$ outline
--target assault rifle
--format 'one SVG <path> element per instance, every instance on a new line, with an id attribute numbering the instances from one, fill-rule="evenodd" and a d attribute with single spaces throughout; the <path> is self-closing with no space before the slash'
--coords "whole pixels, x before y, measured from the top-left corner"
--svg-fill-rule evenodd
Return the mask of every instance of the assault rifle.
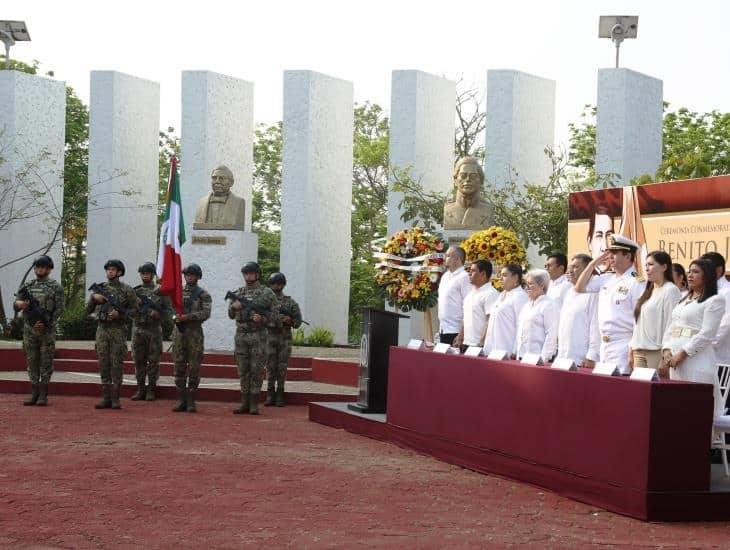
<path id="1" fill-rule="evenodd" d="M 101 306 L 99 312 L 99 320 L 106 321 L 112 309 L 117 310 L 121 316 L 126 316 L 128 312 L 127 308 L 121 305 L 115 295 L 103 287 L 101 283 L 93 283 L 88 290 L 94 293 L 104 296 L 106 300 Z"/>
<path id="2" fill-rule="evenodd" d="M 137 296 L 141 303 L 140 305 L 139 312 L 145 318 L 150 311 L 155 311 L 161 316 L 167 312 L 171 310 L 167 305 L 163 303 L 159 303 L 153 300 L 148 296 L 146 294 L 142 293 L 135 292 Z"/>
<path id="3" fill-rule="evenodd" d="M 241 318 L 244 321 L 253 321 L 252 317 L 255 312 L 261 315 L 265 315 L 269 312 L 267 310 L 263 310 L 255 305 L 253 301 L 245 296 L 232 291 L 228 291 L 225 296 L 224 300 L 231 300 L 231 302 L 238 302 L 242 305 Z"/>
<path id="4" fill-rule="evenodd" d="M 31 293 L 27 286 L 25 286 L 20 288 L 17 294 L 17 298 L 24 301 L 27 301 L 29 305 L 25 310 L 25 316 L 29 321 L 31 325 L 35 325 L 39 321 L 43 324 L 46 329 L 50 327 L 51 323 L 51 314 L 41 307 L 37 299 Z"/>
<path id="5" fill-rule="evenodd" d="M 280 314 L 283 316 L 287 316 L 291 318 L 292 320 L 294 317 L 294 311 L 293 307 L 281 307 L 280 310 Z M 309 325 L 311 324 L 302 319 L 301 322 L 304 324 Z"/>

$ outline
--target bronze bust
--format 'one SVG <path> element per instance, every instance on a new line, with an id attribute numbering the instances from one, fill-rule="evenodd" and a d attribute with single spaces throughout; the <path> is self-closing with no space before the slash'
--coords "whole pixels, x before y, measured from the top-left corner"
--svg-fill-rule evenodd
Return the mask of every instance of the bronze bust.
<path id="1" fill-rule="evenodd" d="M 230 169 L 222 165 L 215 168 L 211 175 L 211 182 L 212 192 L 200 199 L 197 206 L 193 229 L 227 229 L 244 230 L 245 200 L 233 194 L 230 190 L 234 182 L 233 174 Z"/>
<path id="2" fill-rule="evenodd" d="M 481 194 L 484 182 L 484 172 L 477 158 L 469 156 L 461 158 L 455 165 L 453 176 L 453 184 L 456 192 L 454 200 L 447 201 L 444 206 L 444 217 L 443 228 L 447 230 L 470 229 L 477 230 L 482 229 L 490 225 L 493 215 L 492 208 L 481 200 Z"/>

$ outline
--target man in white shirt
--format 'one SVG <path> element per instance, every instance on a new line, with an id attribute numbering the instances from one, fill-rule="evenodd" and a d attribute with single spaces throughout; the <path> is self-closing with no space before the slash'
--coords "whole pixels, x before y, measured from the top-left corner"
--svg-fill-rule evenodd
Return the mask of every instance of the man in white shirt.
<path id="1" fill-rule="evenodd" d="M 471 289 L 469 277 L 464 268 L 465 251 L 457 246 L 450 246 L 445 255 L 445 266 L 447 270 L 441 277 L 438 294 L 439 341 L 451 345 L 460 331 L 463 320 L 463 308 L 464 300 Z"/>
<path id="2" fill-rule="evenodd" d="M 568 261 L 566 255 L 560 252 L 554 252 L 548 256 L 544 266 L 550 277 L 550 283 L 547 292 L 547 296 L 555 300 L 559 307 L 562 308 L 566 294 L 574 287 L 567 279 L 566 274 L 568 267 Z"/>
<path id="3" fill-rule="evenodd" d="M 720 324 L 714 343 L 715 353 L 718 363 L 725 364 L 730 364 L 730 284 L 725 277 L 725 270 L 726 260 L 722 255 L 716 252 L 710 252 L 702 255 L 700 258 L 710 261 L 715 269 L 717 280 L 717 288 L 718 294 L 724 298 L 726 302 L 726 309 Z"/>
<path id="4" fill-rule="evenodd" d="M 493 287 L 490 281 L 492 274 L 492 265 L 489 261 L 480 259 L 471 264 L 469 274 L 472 288 L 464 301 L 464 310 L 462 327 L 454 342 L 454 346 L 466 347 L 471 346 L 483 347 L 489 313 L 492 307 L 497 301 L 499 294 Z"/>
<path id="5" fill-rule="evenodd" d="M 597 333 L 597 320 L 596 316 L 598 296 L 596 293 L 577 293 L 573 286 L 581 274 L 593 259 L 586 254 L 576 254 L 571 260 L 568 266 L 567 277 L 570 287 L 565 296 L 564 303 L 560 313 L 560 319 L 558 333 L 558 349 L 557 358 L 570 358 L 577 366 L 594 367 L 599 357 L 599 342 L 600 338 Z"/>
<path id="6" fill-rule="evenodd" d="M 635 322 L 634 311 L 636 303 L 643 292 L 645 286 L 633 269 L 638 244 L 624 236 L 615 234 L 609 237 L 607 250 L 604 254 L 592 260 L 581 274 L 576 283 L 576 292 L 598 293 L 597 317 L 600 340 L 599 358 L 601 362 L 615 365 L 624 376 L 630 374 L 629 356 L 630 352 L 629 343 L 631 339 Z M 616 272 L 594 276 L 594 271 L 597 266 L 605 263 L 610 260 Z"/>

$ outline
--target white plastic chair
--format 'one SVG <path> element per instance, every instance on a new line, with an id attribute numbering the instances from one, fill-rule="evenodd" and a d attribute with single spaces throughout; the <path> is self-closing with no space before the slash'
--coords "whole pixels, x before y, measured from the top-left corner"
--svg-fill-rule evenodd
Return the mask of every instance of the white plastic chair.
<path id="1" fill-rule="evenodd" d="M 730 365 L 726 364 L 718 364 L 718 374 L 722 403 L 722 409 L 726 414 L 715 418 L 713 424 L 713 430 L 715 437 L 712 444 L 712 448 L 720 449 L 722 457 L 726 477 L 730 477 L 730 470 L 728 464 L 728 460 L 727 453 L 730 448 L 730 444 L 726 443 L 725 433 L 730 433 L 730 415 L 727 414 L 727 409 L 728 389 L 730 385 Z"/>

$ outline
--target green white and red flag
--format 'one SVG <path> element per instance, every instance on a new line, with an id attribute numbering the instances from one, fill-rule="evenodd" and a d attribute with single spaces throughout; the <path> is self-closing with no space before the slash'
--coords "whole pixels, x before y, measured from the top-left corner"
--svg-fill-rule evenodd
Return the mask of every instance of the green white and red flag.
<path id="1" fill-rule="evenodd" d="M 172 155 L 170 162 L 170 173 L 167 192 L 165 220 L 160 231 L 160 242 L 158 251 L 157 270 L 157 275 L 160 281 L 160 293 L 169 296 L 174 308 L 178 314 L 183 313 L 182 294 L 183 285 L 181 248 L 185 241 L 185 233 L 181 201 L 179 176 L 176 157 Z"/>

